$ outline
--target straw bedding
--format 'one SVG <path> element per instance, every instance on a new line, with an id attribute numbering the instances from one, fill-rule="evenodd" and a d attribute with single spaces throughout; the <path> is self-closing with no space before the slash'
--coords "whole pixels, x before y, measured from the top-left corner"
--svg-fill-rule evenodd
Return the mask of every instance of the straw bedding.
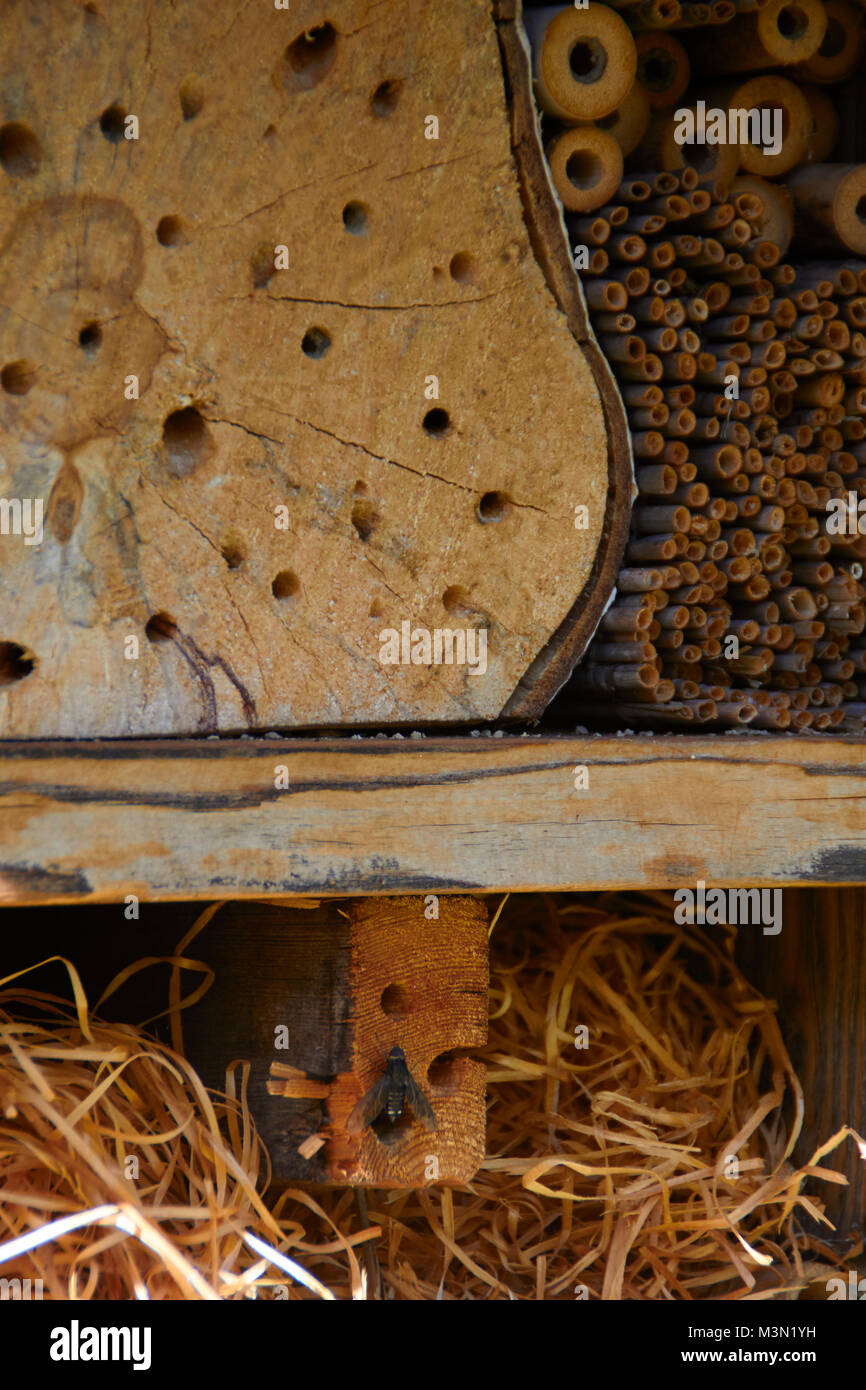
<path id="1" fill-rule="evenodd" d="M 212 983 L 207 964 L 176 954 L 168 1012 L 174 1047 L 165 1047 L 140 1027 L 105 1023 L 88 1003 L 72 962 L 68 1000 L 38 992 L 38 969 L 0 981 L 0 1276 L 42 1279 L 44 1298 L 435 1298 L 606 1299 L 794 1298 L 845 1270 L 860 1248 L 842 1250 L 822 1212 L 821 1190 L 842 1179 L 821 1160 L 842 1142 L 866 1143 L 849 1129 L 834 1135 L 800 1168 L 792 1160 L 805 1102 L 782 1040 L 774 1008 L 746 982 L 732 960 L 732 935 L 716 943 L 700 928 L 674 924 L 669 894 L 511 898 L 492 928 L 487 1159 L 468 1188 L 359 1193 L 337 1189 L 269 1191 L 269 1163 L 246 1104 L 246 1064 L 232 1063 L 223 1095 L 207 1092 L 183 1054 L 181 1014 Z M 105 999 L 152 960 L 131 965 L 105 992 Z M 190 970 L 204 976 L 183 1000 L 180 984 Z"/>

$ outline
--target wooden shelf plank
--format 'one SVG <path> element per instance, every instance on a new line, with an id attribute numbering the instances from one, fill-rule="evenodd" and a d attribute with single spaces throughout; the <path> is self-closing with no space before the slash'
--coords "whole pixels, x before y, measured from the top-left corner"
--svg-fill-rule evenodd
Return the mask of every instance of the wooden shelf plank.
<path id="1" fill-rule="evenodd" d="M 694 885 L 698 878 L 719 886 L 866 882 L 866 747 L 862 740 L 763 736 L 697 737 L 543 737 L 388 739 L 320 739 L 0 744 L 0 903 L 119 901 L 132 892 L 142 900 L 234 898 Z M 573 772 L 581 764 L 589 770 L 589 788 L 576 791 Z M 289 788 L 275 788 L 278 766 L 288 767 Z"/>

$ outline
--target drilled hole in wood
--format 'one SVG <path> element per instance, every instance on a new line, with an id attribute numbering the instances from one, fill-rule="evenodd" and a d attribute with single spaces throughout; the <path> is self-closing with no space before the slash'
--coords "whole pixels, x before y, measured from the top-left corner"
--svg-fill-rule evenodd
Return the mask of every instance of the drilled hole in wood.
<path id="1" fill-rule="evenodd" d="M 94 357 L 102 344 L 102 330 L 97 321 L 91 321 L 81 327 L 78 336 L 78 342 L 87 357 Z"/>
<path id="2" fill-rule="evenodd" d="M 331 345 L 331 339 L 327 331 L 319 327 L 311 327 L 305 334 L 301 344 L 302 351 L 309 357 L 320 360 L 327 352 Z"/>
<path id="3" fill-rule="evenodd" d="M 367 499 L 359 499 L 354 504 L 351 515 L 351 523 L 361 540 L 366 543 L 374 532 L 379 519 L 372 502 Z"/>
<path id="4" fill-rule="evenodd" d="M 385 614 L 384 605 L 378 600 L 374 600 L 371 604 L 368 615 L 371 620 L 379 620 L 383 618 Z"/>
<path id="5" fill-rule="evenodd" d="M 511 500 L 506 493 L 492 491 L 484 494 L 480 499 L 477 510 L 478 519 L 483 523 L 498 522 L 504 519 L 509 513 L 511 509 Z"/>
<path id="6" fill-rule="evenodd" d="M 294 599 L 299 594 L 301 587 L 298 577 L 290 570 L 283 570 L 276 575 L 272 583 L 272 592 L 275 598 L 282 601 Z"/>
<path id="7" fill-rule="evenodd" d="M 10 122 L 0 127 L 0 165 L 11 178 L 34 176 L 38 170 L 41 160 L 41 145 L 34 131 L 24 123 Z"/>
<path id="8" fill-rule="evenodd" d="M 327 21 L 300 34 L 285 50 L 283 79 L 285 87 L 308 91 L 321 82 L 330 70 L 336 58 L 337 34 L 332 24 Z"/>
<path id="9" fill-rule="evenodd" d="M 457 282 L 463 284 L 475 283 L 478 275 L 478 264 L 472 255 L 464 250 L 455 254 L 451 259 L 449 268 L 452 278 Z"/>
<path id="10" fill-rule="evenodd" d="M 385 118 L 391 115 L 398 105 L 403 85 L 402 81 L 398 79 L 386 79 L 377 86 L 371 98 L 371 110 L 376 117 Z"/>
<path id="11" fill-rule="evenodd" d="M 459 1053 L 449 1051 L 438 1055 L 429 1066 L 427 1073 L 427 1080 L 430 1088 L 439 1094 L 454 1094 L 459 1090 L 460 1082 Z"/>
<path id="12" fill-rule="evenodd" d="M 206 422 L 197 409 L 192 406 L 173 411 L 164 421 L 162 438 L 167 463 L 176 476 L 187 476 L 207 458 L 212 448 L 212 441 Z"/>
<path id="13" fill-rule="evenodd" d="M 442 600 L 444 608 L 451 613 L 466 611 L 470 604 L 470 596 L 467 590 L 459 586 L 451 586 L 443 593 Z"/>
<path id="14" fill-rule="evenodd" d="M 253 250 L 250 260 L 250 267 L 253 285 L 254 289 L 261 289 L 266 287 L 270 281 L 275 271 L 274 260 L 274 245 L 262 243 Z"/>
<path id="15" fill-rule="evenodd" d="M 156 232 L 157 239 L 162 246 L 169 247 L 176 247 L 183 244 L 186 239 L 182 221 L 177 215 L 166 215 L 160 219 L 157 225 Z"/>
<path id="16" fill-rule="evenodd" d="M 221 553 L 229 569 L 234 570 L 240 568 L 247 556 L 246 548 L 242 540 L 233 532 L 224 537 L 221 543 Z"/>
<path id="17" fill-rule="evenodd" d="M 407 1017 L 412 1012 L 412 999 L 409 990 L 400 984 L 391 984 L 386 987 L 381 996 L 380 1002 L 382 1010 L 388 1017 L 398 1019 Z"/>
<path id="18" fill-rule="evenodd" d="M 451 424 L 448 412 L 439 407 L 434 407 L 426 413 L 422 422 L 424 430 L 433 437 L 439 438 L 444 436 L 448 433 Z"/>
<path id="19" fill-rule="evenodd" d="M 170 614 L 163 610 L 152 615 L 145 626 L 145 633 L 149 641 L 156 644 L 173 640 L 178 630 L 177 624 Z"/>
<path id="20" fill-rule="evenodd" d="M 489 616 L 473 599 L 469 591 L 459 584 L 447 587 L 442 596 L 442 603 L 445 611 L 452 615 L 460 617 L 470 625 L 476 627 L 489 625 Z"/>
<path id="21" fill-rule="evenodd" d="M 28 649 L 15 642 L 7 641 L 0 641 L 0 686 L 12 684 L 23 679 L 33 671 L 36 663 L 35 655 Z"/>
<path id="22" fill-rule="evenodd" d="M 368 210 L 362 202 L 352 201 L 345 205 L 342 212 L 343 225 L 350 234 L 357 236 L 365 235 L 368 228 Z"/>
<path id="23" fill-rule="evenodd" d="M 183 82 L 179 90 L 179 99 L 184 122 L 195 118 L 200 112 L 204 103 L 204 91 L 197 79 L 190 77 Z"/>
<path id="24" fill-rule="evenodd" d="M 127 112 L 120 105 L 114 104 L 104 110 L 99 119 L 99 127 L 104 138 L 111 143 L 118 144 L 124 139 L 125 131 L 125 123 Z"/>
<path id="25" fill-rule="evenodd" d="M 37 370 L 35 363 L 27 359 L 19 359 L 5 365 L 0 372 L 0 384 L 7 393 L 14 395 L 25 395 L 30 391 L 35 383 Z"/>
<path id="26" fill-rule="evenodd" d="M 360 479 L 354 483 L 353 491 L 355 496 L 365 496 L 368 492 L 368 485 L 364 480 Z"/>

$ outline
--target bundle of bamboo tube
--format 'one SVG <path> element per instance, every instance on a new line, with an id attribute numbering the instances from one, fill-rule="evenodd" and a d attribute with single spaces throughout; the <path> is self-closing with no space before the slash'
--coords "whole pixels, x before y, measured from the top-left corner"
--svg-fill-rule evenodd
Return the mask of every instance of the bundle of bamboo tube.
<path id="1" fill-rule="evenodd" d="M 593 326 L 616 375 L 629 414 L 639 493 L 617 596 L 574 679 L 609 712 L 612 695 L 620 713 L 634 718 L 774 728 L 863 730 L 866 719 L 866 588 L 862 582 L 866 535 L 827 526 L 831 500 L 843 507 L 866 492 L 866 265 L 855 262 L 789 265 L 759 231 L 764 210 L 758 193 L 700 186 L 694 168 L 625 179 L 613 203 L 571 227 L 605 253 L 583 282 Z"/>
<path id="2" fill-rule="evenodd" d="M 769 0 L 731 5 L 724 33 L 700 34 L 705 6 L 680 6 L 680 18 L 662 24 L 650 18 L 666 0 L 627 5 L 613 2 L 636 36 L 636 79 L 606 126 L 616 141 L 630 114 L 629 146 L 620 149 L 629 171 L 604 203 L 595 196 L 565 207 L 570 241 L 588 249 L 580 277 L 594 330 L 616 376 L 629 415 L 638 494 L 616 596 L 573 680 L 584 708 L 634 724 L 740 726 L 771 730 L 866 731 L 866 536 L 858 530 L 857 502 L 866 498 L 866 264 L 846 257 L 866 252 L 866 165 L 828 163 L 840 129 L 828 85 L 854 72 L 863 52 L 864 13 L 844 0 Z M 771 156 L 750 144 L 679 143 L 672 137 L 675 111 L 687 106 L 701 116 L 712 107 L 783 107 L 781 149 Z M 645 112 L 644 134 L 634 138 L 635 111 Z M 674 38 L 659 28 L 695 28 Z"/>

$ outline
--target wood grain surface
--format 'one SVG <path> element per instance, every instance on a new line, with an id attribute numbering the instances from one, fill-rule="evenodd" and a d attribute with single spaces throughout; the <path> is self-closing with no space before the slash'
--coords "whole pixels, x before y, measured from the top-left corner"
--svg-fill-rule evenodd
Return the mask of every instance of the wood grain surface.
<path id="1" fill-rule="evenodd" d="M 485 1155 L 485 1067 L 466 1054 L 484 1045 L 487 1034 L 487 916 L 484 903 L 468 897 L 442 898 L 435 920 L 427 916 L 424 896 L 328 903 L 302 910 L 262 903 L 232 902 L 221 907 L 189 949 L 216 972 L 213 987 L 184 1018 L 185 1051 L 208 1086 L 223 1086 L 227 1067 L 239 1056 L 251 1062 L 248 1095 L 255 1121 L 269 1151 L 275 1181 L 334 1181 L 351 1185 L 418 1186 L 430 1181 L 467 1182 Z M 412 1076 L 433 1106 L 436 1128 L 428 1132 L 407 1107 L 400 1122 L 347 1131 L 346 1123 L 355 1106 L 384 1072 L 387 1055 L 396 1044 L 403 1048 Z M 309 1139 L 320 1141 L 308 1158 L 299 1149 Z"/>
<path id="2" fill-rule="evenodd" d="M 328 739 L 0 744 L 0 902 L 120 901 L 130 892 L 144 899 L 391 894 L 509 889 L 693 886 L 699 877 L 718 885 L 866 883 L 866 757 L 860 740 L 744 735 L 720 738 L 656 737 L 539 737 L 395 739 Z M 575 768 L 586 767 L 589 788 L 575 790 Z"/>
<path id="3" fill-rule="evenodd" d="M 779 1004 L 778 1022 L 806 1097 L 803 1129 L 795 1155 L 799 1163 L 807 1164 L 818 1147 L 845 1125 L 862 1135 L 866 1132 L 866 970 L 863 947 L 866 895 L 856 889 L 802 890 L 785 894 L 782 932 L 769 939 L 759 932 L 741 931 L 737 939 L 737 955 L 751 982 Z M 820 1162 L 846 1175 L 849 1185 L 807 1184 L 821 1199 L 841 1238 L 861 1233 L 866 1210 L 866 1168 L 855 1142 L 851 1138 Z"/>
<path id="4" fill-rule="evenodd" d="M 328 13 L 312 0 L 290 5 L 113 0 L 109 6 L 6 0 L 0 15 L 0 495 L 45 504 L 42 543 L 0 535 L 0 732 L 17 737 L 103 737 L 494 718 L 518 692 L 510 713 L 537 712 L 574 664 L 610 595 L 628 516 L 630 468 L 618 396 L 574 304 L 578 293 L 558 213 L 535 226 L 526 168 L 540 165 L 523 57 L 509 18 L 496 25 L 487 0 L 444 7 L 433 0 L 343 0 Z M 413 627 L 486 629 L 489 661 L 482 675 L 458 665 L 381 665 L 381 630 Z M 508 110 L 503 60 L 513 83 L 517 126 Z M 575 505 L 588 507 L 587 529 L 575 529 Z"/>

